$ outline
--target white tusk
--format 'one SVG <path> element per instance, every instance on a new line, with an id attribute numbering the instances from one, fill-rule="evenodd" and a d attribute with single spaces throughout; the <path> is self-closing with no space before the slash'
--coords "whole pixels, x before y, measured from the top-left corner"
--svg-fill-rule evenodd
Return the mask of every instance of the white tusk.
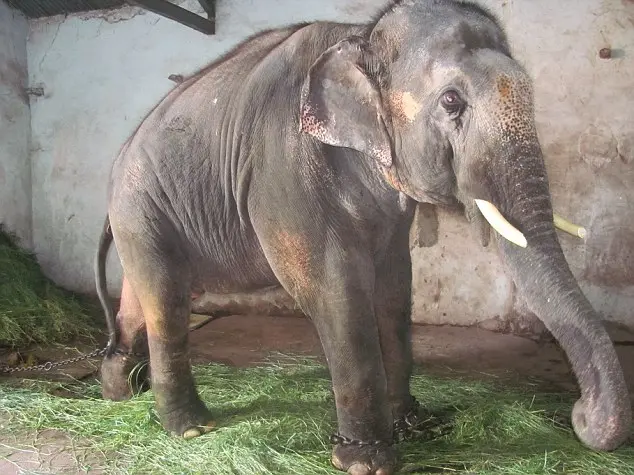
<path id="1" fill-rule="evenodd" d="M 557 228 L 574 236 L 576 236 L 582 239 L 585 239 L 587 233 L 585 228 L 574 224 L 568 221 L 559 215 L 554 212 L 554 224 Z"/>
<path id="2" fill-rule="evenodd" d="M 527 241 L 524 235 L 504 218 L 498 209 L 491 203 L 485 200 L 475 199 L 476 204 L 484 217 L 493 228 L 503 237 L 513 243 L 523 248 L 527 247 Z"/>

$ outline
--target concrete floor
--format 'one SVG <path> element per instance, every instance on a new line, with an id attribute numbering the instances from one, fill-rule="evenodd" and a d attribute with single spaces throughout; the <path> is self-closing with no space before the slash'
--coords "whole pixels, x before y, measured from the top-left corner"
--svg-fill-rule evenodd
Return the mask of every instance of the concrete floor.
<path id="1" fill-rule="evenodd" d="M 552 341 L 536 341 L 528 338 L 496 333 L 480 329 L 442 326 L 415 326 L 413 332 L 414 360 L 428 371 L 438 374 L 456 374 L 477 378 L 537 379 L 548 387 L 574 390 L 576 385 L 563 354 Z M 306 318 L 263 316 L 231 316 L 216 320 L 191 333 L 193 363 L 218 362 L 239 366 L 256 365 L 275 352 L 323 357 L 318 337 L 311 323 Z M 80 473 L 74 457 L 92 457 L 62 434 L 52 431 L 45 431 L 38 434 L 6 434 L 0 437 L 0 473 L 4 475 L 28 473 Z M 623 343 L 616 345 L 630 389 L 630 394 L 634 394 L 634 346 L 628 343 L 634 342 L 634 335 L 623 331 L 611 330 L 613 339 Z M 41 376 L 52 379 L 87 378 L 95 376 L 99 360 L 66 368 L 58 373 Z M 42 349 L 35 354 L 47 354 L 53 361 L 77 354 L 69 351 Z M 94 475 L 100 471 L 90 471 Z"/>

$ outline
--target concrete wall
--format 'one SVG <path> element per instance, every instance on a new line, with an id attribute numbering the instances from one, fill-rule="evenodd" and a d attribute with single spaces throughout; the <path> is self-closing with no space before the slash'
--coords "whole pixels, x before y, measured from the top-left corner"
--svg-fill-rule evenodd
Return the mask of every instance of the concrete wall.
<path id="1" fill-rule="evenodd" d="M 21 240 L 22 246 L 31 247 L 31 178 L 29 156 L 30 115 L 29 98 L 26 91 L 27 83 L 27 43 L 28 25 L 26 18 L 0 0 L 0 221 L 11 231 L 15 232 Z"/>
<path id="2" fill-rule="evenodd" d="M 28 44 L 30 84 L 43 87 L 45 95 L 32 101 L 33 229 L 35 247 L 46 271 L 61 284 L 80 291 L 92 291 L 92 259 L 105 207 L 105 181 L 114 154 L 151 106 L 174 85 L 167 79 L 170 74 L 189 74 L 257 30 L 302 20 L 321 19 L 364 21 L 382 5 L 385 0 L 254 0 L 218 1 L 217 36 L 208 37 L 156 15 L 128 7 L 119 11 L 32 22 Z M 589 228 L 587 242 L 561 235 L 567 257 L 593 304 L 608 318 L 634 326 L 634 197 L 634 114 L 634 95 L 631 88 L 634 71 L 634 3 L 629 0 L 484 0 L 506 25 L 515 53 L 536 81 L 537 120 L 558 212 Z M 414 247 L 414 320 L 436 323 L 481 324 L 497 329 L 512 322 L 532 326 L 515 295 L 514 287 L 492 248 L 480 249 L 463 217 L 445 212 L 439 212 L 439 239 L 434 247 Z M 113 255 L 109 272 L 114 293 L 118 292 L 120 269 Z M 613 59 L 599 59 L 598 50 L 611 46 Z"/>

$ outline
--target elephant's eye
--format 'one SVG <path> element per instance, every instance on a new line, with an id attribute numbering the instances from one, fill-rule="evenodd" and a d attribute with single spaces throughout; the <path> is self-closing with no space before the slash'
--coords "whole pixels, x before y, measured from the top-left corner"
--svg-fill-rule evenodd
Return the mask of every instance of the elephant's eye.
<path id="1" fill-rule="evenodd" d="M 464 103 L 457 91 L 453 90 L 449 90 L 444 92 L 441 98 L 441 103 L 443 107 L 448 113 L 453 114 L 459 113 L 463 109 Z"/>

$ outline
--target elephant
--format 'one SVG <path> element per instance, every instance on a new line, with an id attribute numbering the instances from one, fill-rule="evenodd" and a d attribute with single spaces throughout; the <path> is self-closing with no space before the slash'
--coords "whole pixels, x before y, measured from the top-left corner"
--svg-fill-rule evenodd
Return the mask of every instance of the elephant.
<path id="1" fill-rule="evenodd" d="M 190 439 L 214 429 L 213 416 L 197 393 L 188 355 L 188 321 L 192 294 L 246 292 L 281 286 L 316 326 L 331 378 L 338 426 L 333 438 L 332 465 L 351 474 L 391 474 L 395 469 L 394 427 L 417 408 L 409 387 L 413 364 L 410 338 L 412 275 L 408 236 L 417 202 L 461 208 L 474 225 L 490 230 L 500 255 L 521 294 L 567 354 L 581 392 L 572 409 L 572 423 L 578 440 L 594 450 L 614 450 L 626 440 L 632 423 L 630 401 L 617 354 L 601 320 L 581 290 L 566 261 L 559 242 L 544 159 L 535 124 L 532 82 L 524 68 L 513 58 L 505 30 L 493 14 L 475 3 L 455 0 L 395 0 L 366 23 L 309 22 L 258 32 L 174 88 L 153 108 L 122 147 L 112 165 L 108 182 L 107 211 L 96 257 L 96 282 L 110 331 L 109 349 L 101 364 L 102 396 L 118 401 L 132 396 L 126 378 L 135 358 L 150 353 L 151 385 L 161 425 L 167 432 Z M 105 259 L 114 241 L 123 270 L 121 304 L 116 317 L 107 296 Z"/>

